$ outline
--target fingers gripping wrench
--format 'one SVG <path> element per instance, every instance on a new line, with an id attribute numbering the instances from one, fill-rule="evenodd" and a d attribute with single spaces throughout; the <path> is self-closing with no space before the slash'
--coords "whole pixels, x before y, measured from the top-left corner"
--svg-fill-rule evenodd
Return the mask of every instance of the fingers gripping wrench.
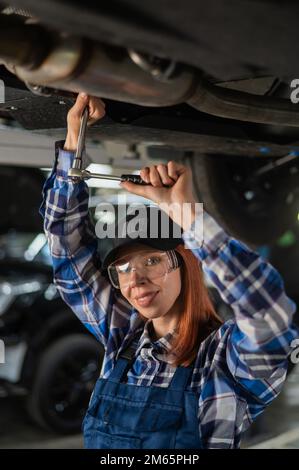
<path id="1" fill-rule="evenodd" d="M 83 164 L 83 155 L 85 148 L 85 141 L 86 135 L 87 125 L 89 114 L 89 109 L 87 105 L 83 112 L 81 117 L 79 134 L 78 139 L 78 143 L 76 152 L 72 167 L 68 172 L 68 177 L 74 181 L 89 179 L 89 178 L 106 179 L 120 181 L 127 181 L 132 182 L 136 184 L 140 184 L 145 185 L 149 184 L 142 180 L 142 179 L 139 175 L 125 174 L 119 176 L 115 176 L 97 173 L 94 173 L 82 168 Z"/>

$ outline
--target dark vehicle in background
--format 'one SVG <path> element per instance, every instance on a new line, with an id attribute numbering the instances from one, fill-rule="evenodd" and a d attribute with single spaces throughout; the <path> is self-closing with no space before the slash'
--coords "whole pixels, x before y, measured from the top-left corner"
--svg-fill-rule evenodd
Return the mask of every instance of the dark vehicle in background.
<path id="1" fill-rule="evenodd" d="M 86 329 L 63 301 L 53 282 L 53 273 L 50 256 L 45 236 L 42 230 L 42 220 L 38 212 L 38 207 L 41 201 L 41 192 L 44 176 L 38 170 L 18 167 L 0 167 L 1 201 L 1 213 L 5 215 L 1 220 L 0 249 L 0 337 L 5 343 L 5 363 L 0 365 L 0 397 L 15 394 L 24 396 L 24 403 L 32 419 L 40 425 L 53 431 L 67 434 L 80 431 L 81 425 L 95 382 L 99 375 L 103 356 L 103 348 Z"/>

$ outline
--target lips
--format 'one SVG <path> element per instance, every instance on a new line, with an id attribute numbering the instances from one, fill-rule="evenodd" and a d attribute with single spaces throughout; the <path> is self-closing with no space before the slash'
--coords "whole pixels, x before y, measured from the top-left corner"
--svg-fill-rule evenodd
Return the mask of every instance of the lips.
<path id="1" fill-rule="evenodd" d="M 146 307 L 150 305 L 158 293 L 158 291 L 154 291 L 156 292 L 152 292 L 144 293 L 137 297 L 135 299 L 137 303 L 140 307 Z"/>

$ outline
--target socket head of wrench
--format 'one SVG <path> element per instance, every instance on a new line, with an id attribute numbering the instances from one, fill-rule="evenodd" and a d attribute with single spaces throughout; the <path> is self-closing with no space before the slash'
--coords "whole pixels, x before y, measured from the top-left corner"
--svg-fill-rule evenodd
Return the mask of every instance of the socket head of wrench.
<path id="1" fill-rule="evenodd" d="M 83 171 L 80 169 L 74 168 L 70 168 L 68 171 L 68 177 L 84 178 L 83 177 Z"/>

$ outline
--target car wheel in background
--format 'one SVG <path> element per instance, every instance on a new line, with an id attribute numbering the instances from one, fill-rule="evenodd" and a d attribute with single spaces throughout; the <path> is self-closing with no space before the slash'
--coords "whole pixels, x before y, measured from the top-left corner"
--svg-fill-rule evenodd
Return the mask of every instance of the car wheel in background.
<path id="1" fill-rule="evenodd" d="M 101 345 L 93 338 L 83 334 L 72 334 L 59 339 L 48 347 L 43 353 L 36 371 L 33 384 L 27 402 L 27 409 L 32 419 L 38 424 L 46 429 L 65 434 L 80 432 L 83 418 L 85 414 L 94 385 L 99 376 L 103 355 Z"/>
<path id="2" fill-rule="evenodd" d="M 292 163 L 282 169 L 281 167 L 276 171 L 271 171 L 257 178 L 256 173 L 263 166 L 269 163 L 271 159 L 236 157 L 198 155 L 194 154 L 188 161 L 192 169 L 194 184 L 199 200 L 203 202 L 206 209 L 228 233 L 246 243 L 253 245 L 260 245 L 269 243 L 284 234 L 297 218 L 299 204 L 298 181 L 298 172 Z"/>

